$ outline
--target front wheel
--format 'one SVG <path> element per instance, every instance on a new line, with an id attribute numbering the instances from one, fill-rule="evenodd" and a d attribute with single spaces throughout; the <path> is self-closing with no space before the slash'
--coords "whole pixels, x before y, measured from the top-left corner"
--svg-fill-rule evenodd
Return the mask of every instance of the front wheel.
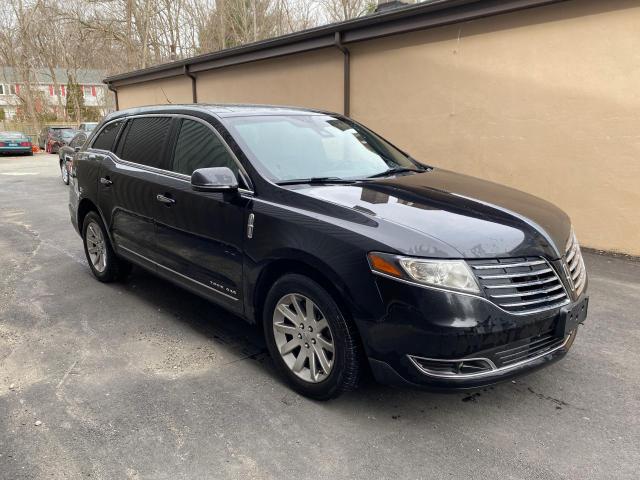
<path id="1" fill-rule="evenodd" d="M 351 321 L 345 318 L 332 296 L 320 285 L 308 277 L 296 274 L 288 274 L 279 279 L 268 293 L 263 312 L 263 323 L 266 342 L 271 355 L 278 369 L 294 389 L 303 395 L 318 400 L 328 400 L 357 387 L 362 370 L 360 346 L 355 327 Z"/>
<path id="2" fill-rule="evenodd" d="M 61 160 L 60 163 L 61 176 L 62 180 L 65 185 L 69 185 L 69 174 L 67 168 L 65 160 Z"/>
<path id="3" fill-rule="evenodd" d="M 128 275 L 131 269 L 131 264 L 117 256 L 113 249 L 101 218 L 95 211 L 88 213 L 83 222 L 82 231 L 82 235 L 85 253 L 90 268 L 93 274 L 99 281 L 107 283 L 123 279 Z"/>

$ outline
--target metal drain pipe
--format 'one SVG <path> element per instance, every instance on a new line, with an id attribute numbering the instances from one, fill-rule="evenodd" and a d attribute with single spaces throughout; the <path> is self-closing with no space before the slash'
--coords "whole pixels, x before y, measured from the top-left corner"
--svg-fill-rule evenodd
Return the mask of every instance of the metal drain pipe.
<path id="1" fill-rule="evenodd" d="M 197 95 L 196 76 L 188 70 L 188 65 L 184 64 L 184 74 L 191 79 L 192 87 L 192 100 L 194 104 L 197 103 Z"/>
<path id="2" fill-rule="evenodd" d="M 107 86 L 110 91 L 114 92 L 115 98 L 115 103 L 116 111 L 120 110 L 119 109 L 118 91 L 109 83 Z"/>
<path id="3" fill-rule="evenodd" d="M 343 113 L 346 117 L 350 115 L 350 52 L 348 48 L 343 45 L 342 40 L 341 34 L 339 31 L 335 33 L 335 46 L 343 53 L 344 57 L 344 64 L 343 71 L 344 69 L 343 88 Z"/>

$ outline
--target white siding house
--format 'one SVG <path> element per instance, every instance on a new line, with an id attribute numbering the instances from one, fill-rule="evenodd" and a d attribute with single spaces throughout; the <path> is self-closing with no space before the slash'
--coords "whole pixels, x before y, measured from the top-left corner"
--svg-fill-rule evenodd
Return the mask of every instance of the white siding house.
<path id="1" fill-rule="evenodd" d="M 0 67 L 0 109 L 4 110 L 5 119 L 13 119 L 20 110 L 22 104 L 21 91 L 24 95 L 24 89 L 30 86 L 32 90 L 37 90 L 40 94 L 36 106 L 37 110 L 55 113 L 59 117 L 63 117 L 67 99 L 69 76 L 67 71 L 59 68 L 55 70 L 53 76 L 49 69 L 41 68 L 32 70 L 28 83 L 15 68 L 8 67 Z M 83 94 L 85 106 L 98 108 L 103 116 L 109 109 L 109 102 L 107 86 L 102 82 L 104 72 L 97 70 L 79 70 L 72 75 L 81 87 Z"/>

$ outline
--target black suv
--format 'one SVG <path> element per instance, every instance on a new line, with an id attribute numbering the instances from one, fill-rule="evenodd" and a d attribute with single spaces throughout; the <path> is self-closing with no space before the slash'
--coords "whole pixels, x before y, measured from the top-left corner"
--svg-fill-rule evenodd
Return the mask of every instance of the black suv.
<path id="1" fill-rule="evenodd" d="M 273 361 L 296 390 L 315 399 L 326 399 L 355 387 L 367 367 L 380 382 L 443 389 L 477 388 L 527 372 L 565 356 L 587 311 L 587 277 L 580 250 L 567 215 L 550 203 L 507 187 L 422 164 L 360 124 L 341 115 L 303 109 L 242 105 L 169 105 L 116 112 L 103 121 L 74 159 L 70 200 L 71 220 L 82 237 L 91 271 L 102 282 L 122 279 L 135 263 L 262 326 Z"/>

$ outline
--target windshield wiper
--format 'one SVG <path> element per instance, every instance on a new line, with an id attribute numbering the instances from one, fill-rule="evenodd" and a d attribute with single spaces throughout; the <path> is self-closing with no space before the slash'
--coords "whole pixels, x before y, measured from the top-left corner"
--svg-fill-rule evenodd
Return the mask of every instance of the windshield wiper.
<path id="1" fill-rule="evenodd" d="M 355 180 L 351 180 L 345 179 L 338 177 L 309 177 L 311 178 L 294 179 L 277 182 L 277 185 L 285 185 L 308 184 L 326 184 L 330 183 L 349 184 L 355 183 Z"/>
<path id="2" fill-rule="evenodd" d="M 419 173 L 429 171 L 424 168 L 415 168 L 397 167 L 395 168 L 391 168 L 385 171 L 372 175 L 371 175 L 366 178 L 376 178 L 388 176 L 399 173 L 412 172 Z"/>

